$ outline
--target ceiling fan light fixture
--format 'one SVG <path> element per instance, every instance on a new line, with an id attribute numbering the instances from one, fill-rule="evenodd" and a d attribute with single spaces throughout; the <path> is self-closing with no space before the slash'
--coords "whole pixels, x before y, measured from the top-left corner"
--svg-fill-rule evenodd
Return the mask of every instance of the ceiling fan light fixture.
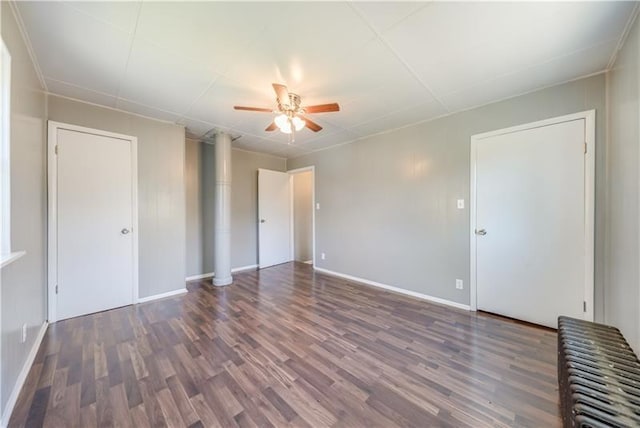
<path id="1" fill-rule="evenodd" d="M 280 131 L 285 134 L 291 134 L 292 132 L 292 126 L 290 121 L 288 120 L 287 119 L 284 126 L 280 127 Z"/>
<path id="2" fill-rule="evenodd" d="M 291 122 L 288 117 L 285 116 L 285 120 L 283 122 L 282 118 L 279 122 L 282 124 L 280 125 L 276 120 L 276 124 L 280 130 L 283 134 L 291 134 L 293 127 L 291 126 Z"/>
<path id="3" fill-rule="evenodd" d="M 278 128 L 283 129 L 287 126 L 290 128 L 289 120 L 286 114 L 281 114 L 275 117 L 274 121 L 275 123 Z"/>
<path id="4" fill-rule="evenodd" d="M 292 119 L 292 123 L 296 131 L 300 131 L 305 125 L 305 121 L 298 117 L 299 116 L 294 116 Z"/>

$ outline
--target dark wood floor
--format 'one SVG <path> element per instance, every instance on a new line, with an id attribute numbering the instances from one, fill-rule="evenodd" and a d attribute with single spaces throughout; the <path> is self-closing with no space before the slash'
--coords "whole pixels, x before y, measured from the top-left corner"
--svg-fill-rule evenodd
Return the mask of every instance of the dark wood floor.
<path id="1" fill-rule="evenodd" d="M 555 332 L 481 313 L 471 313 L 428 303 L 313 272 L 306 264 L 287 264 L 260 271 L 236 274 L 233 286 L 215 289 L 208 280 L 190 283 L 186 295 L 59 322 L 50 326 L 10 421 L 11 427 L 169 426 L 173 427 L 366 426 L 474 426 L 559 426 Z"/>

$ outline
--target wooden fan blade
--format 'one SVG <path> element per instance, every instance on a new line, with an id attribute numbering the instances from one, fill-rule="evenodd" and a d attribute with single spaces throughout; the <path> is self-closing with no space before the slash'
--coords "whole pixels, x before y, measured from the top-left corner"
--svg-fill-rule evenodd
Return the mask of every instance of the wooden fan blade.
<path id="1" fill-rule="evenodd" d="M 306 113 L 316 113 L 335 112 L 340 110 L 338 103 L 331 103 L 329 104 L 325 104 L 303 107 L 303 108 Z"/>
<path id="2" fill-rule="evenodd" d="M 237 110 L 251 111 L 260 112 L 268 112 L 270 113 L 274 110 L 267 108 L 250 107 L 240 106 L 234 106 L 234 109 Z"/>
<path id="3" fill-rule="evenodd" d="M 272 84 L 272 85 L 277 96 L 278 101 L 282 104 L 289 105 L 290 101 L 289 100 L 289 93 L 287 87 L 287 86 L 275 83 Z"/>
<path id="4" fill-rule="evenodd" d="M 277 129 L 277 124 L 276 126 L 275 122 L 273 122 L 264 130 L 268 132 L 269 132 L 273 131 Z"/>
<path id="5" fill-rule="evenodd" d="M 316 123 L 305 117 L 301 116 L 299 116 L 301 119 L 305 121 L 306 127 L 313 131 L 313 132 L 317 132 L 323 129 L 322 128 L 322 127 Z"/>

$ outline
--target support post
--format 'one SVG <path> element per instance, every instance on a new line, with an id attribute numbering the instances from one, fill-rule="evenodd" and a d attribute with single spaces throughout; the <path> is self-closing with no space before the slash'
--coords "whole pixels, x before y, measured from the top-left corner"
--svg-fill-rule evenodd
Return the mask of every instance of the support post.
<path id="1" fill-rule="evenodd" d="M 215 137 L 215 173 L 216 183 L 215 190 L 214 249 L 214 272 L 213 285 L 220 286 L 228 285 L 232 283 L 230 256 L 231 250 L 230 246 L 231 240 L 231 186 L 232 182 L 231 171 L 231 136 L 225 133 L 218 133 Z"/>

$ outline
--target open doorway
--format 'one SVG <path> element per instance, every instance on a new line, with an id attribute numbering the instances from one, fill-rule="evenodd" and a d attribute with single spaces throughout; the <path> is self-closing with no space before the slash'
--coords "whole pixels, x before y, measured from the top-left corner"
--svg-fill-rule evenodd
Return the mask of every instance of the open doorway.
<path id="1" fill-rule="evenodd" d="M 310 264 L 314 264 L 314 178 L 314 167 L 308 167 L 290 171 L 289 172 L 291 176 L 292 212 L 292 259 L 295 261 Z"/>

